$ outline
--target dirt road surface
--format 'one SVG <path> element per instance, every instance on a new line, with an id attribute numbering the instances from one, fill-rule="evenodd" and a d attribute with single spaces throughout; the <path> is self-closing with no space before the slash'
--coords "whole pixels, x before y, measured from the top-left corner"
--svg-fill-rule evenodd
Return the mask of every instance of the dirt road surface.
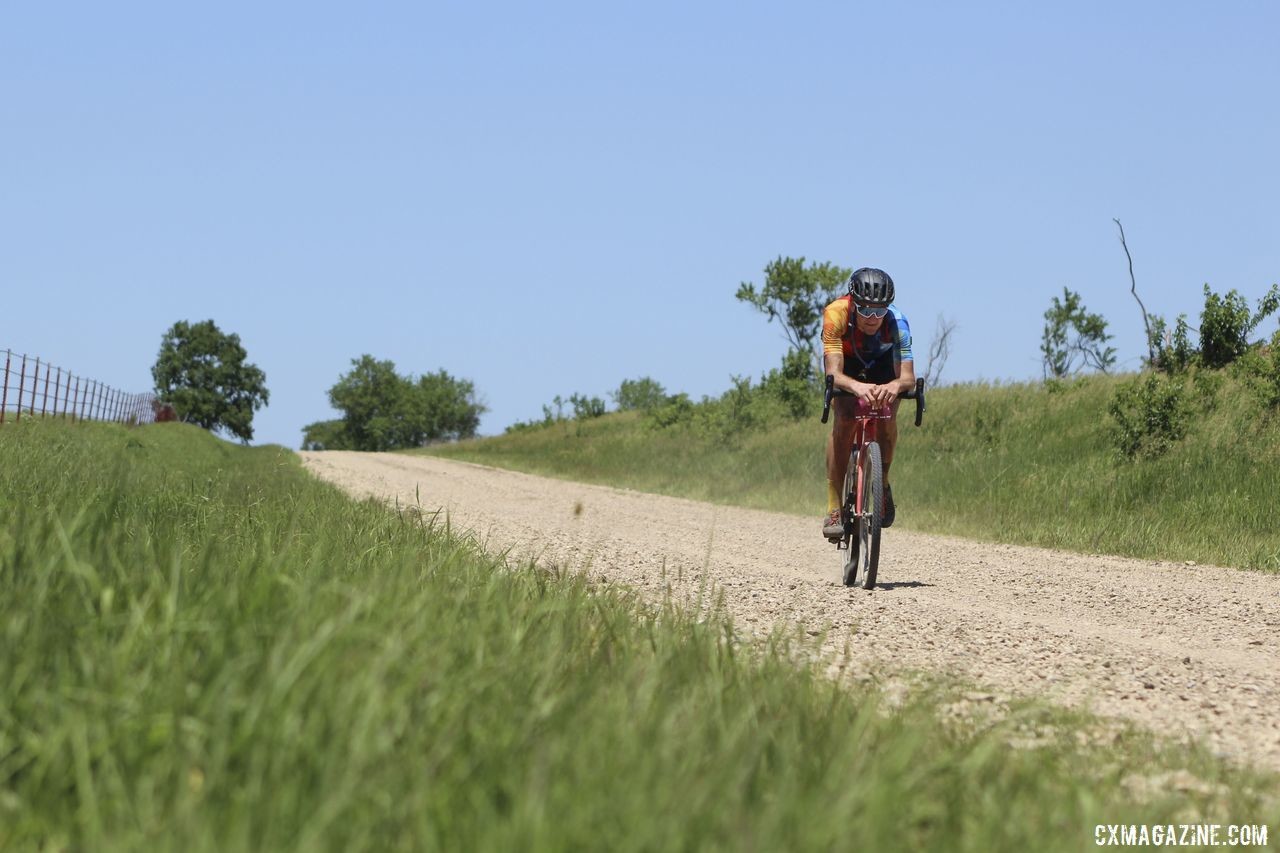
<path id="1" fill-rule="evenodd" d="M 778 623 L 795 623 L 816 634 L 826 629 L 827 644 L 841 650 L 852 633 L 862 673 L 900 668 L 945 672 L 977 685 L 974 702 L 997 701 L 1001 696 L 1034 695 L 1139 723 L 1167 736 L 1201 736 L 1219 754 L 1280 771 L 1280 576 L 1190 564 L 1147 561 L 980 543 L 895 529 L 884 531 L 879 588 L 869 592 L 842 586 L 835 550 L 820 537 L 820 520 L 742 509 L 550 479 L 427 457 L 343 452 L 301 453 L 306 468 L 352 493 L 414 506 L 416 493 L 425 513 L 443 509 L 453 526 L 470 529 L 488 549 L 587 572 L 653 596 L 695 594 L 706 582 L 721 589 L 734 622 L 748 630 L 765 631 Z"/>

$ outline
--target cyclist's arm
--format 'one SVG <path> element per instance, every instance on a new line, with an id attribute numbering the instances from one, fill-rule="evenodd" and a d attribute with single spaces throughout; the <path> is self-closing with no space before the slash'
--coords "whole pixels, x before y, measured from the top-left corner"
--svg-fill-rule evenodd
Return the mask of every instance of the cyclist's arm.
<path id="1" fill-rule="evenodd" d="M 895 357 L 897 378 L 885 385 L 891 387 L 894 398 L 915 389 L 915 377 L 910 326 L 904 314 L 895 307 L 891 306 L 892 315 L 895 327 Z"/>
<path id="2" fill-rule="evenodd" d="M 897 396 L 914 390 L 916 382 L 916 377 L 914 371 L 914 362 L 909 360 L 900 363 L 898 371 L 898 378 L 891 383 L 894 387 L 894 391 Z"/>

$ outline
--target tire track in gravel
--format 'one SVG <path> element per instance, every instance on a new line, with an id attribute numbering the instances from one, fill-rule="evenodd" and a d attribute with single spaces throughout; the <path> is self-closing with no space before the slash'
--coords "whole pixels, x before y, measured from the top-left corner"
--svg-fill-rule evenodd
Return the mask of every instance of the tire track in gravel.
<path id="1" fill-rule="evenodd" d="M 727 611 L 746 630 L 766 631 L 778 622 L 796 623 L 815 633 L 829 628 L 825 643 L 838 652 L 851 637 L 857 648 L 854 670 L 863 673 L 903 667 L 950 673 L 1000 694 L 1035 695 L 1139 723 L 1167 736 L 1200 736 L 1221 755 L 1280 771 L 1280 767 L 1280 576 L 1222 568 L 986 544 L 895 529 L 885 531 L 877 590 L 848 590 L 840 582 L 836 553 L 818 534 L 818 520 L 557 480 L 430 457 L 329 451 L 300 454 L 308 470 L 354 494 L 413 506 L 418 493 L 424 511 L 444 510 L 453 526 L 471 530 L 488 549 L 590 572 L 591 576 L 636 588 L 648 596 L 693 596 L 707 584 L 723 589 Z"/>

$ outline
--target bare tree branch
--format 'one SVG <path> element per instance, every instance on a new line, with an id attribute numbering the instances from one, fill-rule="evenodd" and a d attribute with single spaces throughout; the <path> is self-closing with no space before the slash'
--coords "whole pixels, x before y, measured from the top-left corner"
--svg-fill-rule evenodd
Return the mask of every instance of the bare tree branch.
<path id="1" fill-rule="evenodd" d="M 940 383 L 942 372 L 950 353 L 951 345 L 951 337 L 957 326 L 955 320 L 949 320 L 939 313 L 937 320 L 935 332 L 930 344 L 927 363 L 922 377 L 929 387 L 937 387 Z"/>
<path id="2" fill-rule="evenodd" d="M 1136 281 L 1134 275 L 1132 258 L 1127 246 L 1122 224 L 1118 218 L 1112 218 L 1118 227 L 1120 234 L 1120 239 L 1128 260 L 1129 273 L 1131 280 L 1131 292 L 1138 303 L 1142 312 L 1149 356 L 1148 365 L 1156 365 L 1156 355 L 1149 317 L 1144 305 L 1136 292 Z"/>

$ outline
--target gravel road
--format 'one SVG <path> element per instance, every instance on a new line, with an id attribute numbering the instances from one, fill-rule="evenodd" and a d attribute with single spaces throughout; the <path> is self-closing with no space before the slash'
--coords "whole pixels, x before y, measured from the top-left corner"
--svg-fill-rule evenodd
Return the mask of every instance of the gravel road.
<path id="1" fill-rule="evenodd" d="M 1280 771 L 1280 576 L 1220 568 L 986 544 L 895 529 L 885 530 L 878 588 L 870 592 L 842 586 L 835 550 L 821 538 L 818 519 L 734 508 L 539 477 L 429 457 L 345 452 L 300 453 L 307 469 L 355 494 L 415 505 L 415 491 L 425 512 L 443 509 L 454 526 L 472 530 L 487 548 L 578 570 L 657 596 L 695 594 L 704 583 L 719 587 L 737 625 L 763 632 L 780 622 L 792 622 L 814 632 L 830 629 L 825 642 L 838 651 L 853 636 L 861 673 L 906 668 L 949 673 L 979 686 L 971 701 L 998 701 L 1002 696 L 1033 695 L 1139 723 L 1169 736 L 1200 736 L 1218 753 Z"/>

